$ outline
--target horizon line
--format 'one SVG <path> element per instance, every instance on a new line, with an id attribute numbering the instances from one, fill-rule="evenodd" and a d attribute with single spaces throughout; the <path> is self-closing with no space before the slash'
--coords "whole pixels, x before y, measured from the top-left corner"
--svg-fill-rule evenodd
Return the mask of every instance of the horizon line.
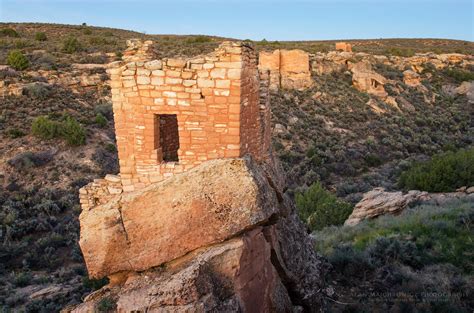
<path id="1" fill-rule="evenodd" d="M 248 40 L 258 42 L 265 40 L 269 42 L 295 42 L 332 41 L 359 41 L 382 40 L 397 40 L 401 39 L 410 40 L 442 40 L 459 41 L 471 43 L 474 43 L 474 41 L 466 39 L 457 39 L 442 37 L 382 37 L 360 38 L 346 38 L 324 39 L 304 39 L 288 40 L 284 39 L 268 40 L 264 38 L 259 40 L 249 39 L 244 39 L 219 35 L 199 33 L 192 34 L 192 33 L 181 34 L 177 33 L 149 33 L 132 29 L 103 26 L 88 24 L 84 25 L 80 24 L 69 24 L 50 22 L 40 22 L 18 21 L 0 21 L 0 24 L 40 24 L 51 25 L 74 26 L 79 27 L 83 26 L 128 31 L 147 36 L 201 36 L 216 37 L 226 39 L 240 40 L 243 41 Z"/>

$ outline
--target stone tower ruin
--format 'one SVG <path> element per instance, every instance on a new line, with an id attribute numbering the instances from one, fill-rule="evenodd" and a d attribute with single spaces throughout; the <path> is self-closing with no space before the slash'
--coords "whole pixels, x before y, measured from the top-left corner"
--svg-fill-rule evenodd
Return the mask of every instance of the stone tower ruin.
<path id="1" fill-rule="evenodd" d="M 257 160 L 267 157 L 270 146 L 270 114 L 268 94 L 265 90 L 268 83 L 260 83 L 256 53 L 251 46 L 237 42 L 223 42 L 213 53 L 187 59 L 168 58 L 156 60 L 153 50 L 153 43 L 149 41 L 129 40 L 122 61 L 112 63 L 109 68 L 116 136 L 120 168 L 120 175 L 107 175 L 105 179 L 98 179 L 81 190 L 81 202 L 83 207 L 90 207 L 107 202 L 110 197 L 121 192 L 128 192 L 141 189 L 152 183 L 161 181 L 175 174 L 184 172 L 206 161 L 214 159 L 239 157 L 250 155 Z"/>
<path id="2" fill-rule="evenodd" d="M 323 287 L 321 264 L 292 203 L 285 191 L 284 177 L 270 150 L 270 123 L 269 90 L 274 88 L 274 80 L 279 82 L 278 88 L 296 87 L 308 79 L 308 58 L 300 58 L 301 53 L 278 52 L 274 59 L 278 59 L 278 67 L 257 66 L 257 56 L 252 47 L 242 43 L 224 42 L 213 53 L 187 59 L 155 59 L 152 42 L 130 40 L 122 61 L 111 64 L 109 69 L 120 170 L 119 175 L 108 175 L 80 189 L 81 213 L 79 218 L 81 229 L 79 242 L 90 278 L 109 277 L 109 284 L 74 308 L 73 313 L 93 312 L 102 298 L 113 299 L 118 312 L 270 312 L 316 311 L 322 303 L 321 291 Z M 293 55 L 305 64 L 292 70 L 285 65 L 293 63 Z"/>
<path id="3" fill-rule="evenodd" d="M 111 77 L 113 104 L 118 151 L 119 155 L 121 181 L 125 192 L 142 188 L 151 183 L 160 181 L 174 174 L 183 172 L 205 161 L 214 159 L 240 157 L 250 153 L 256 160 L 264 157 L 269 147 L 269 108 L 259 103 L 259 82 L 256 55 L 252 48 L 242 43 L 224 42 L 214 53 L 190 59 L 173 59 L 153 60 L 152 42 L 143 43 L 131 41 L 124 57 L 124 62 L 109 70 Z"/>

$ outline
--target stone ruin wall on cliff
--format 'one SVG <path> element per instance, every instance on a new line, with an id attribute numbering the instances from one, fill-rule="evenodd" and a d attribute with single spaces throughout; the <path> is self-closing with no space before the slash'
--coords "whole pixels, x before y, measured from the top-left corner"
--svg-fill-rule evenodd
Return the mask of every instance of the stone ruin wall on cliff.
<path id="1" fill-rule="evenodd" d="M 111 63 L 109 70 L 120 171 L 120 175 L 109 175 L 104 179 L 97 179 L 79 191 L 82 208 L 90 208 L 106 202 L 115 195 L 141 189 L 153 183 L 161 181 L 176 174 L 184 172 L 208 160 L 224 158 L 234 158 L 250 155 L 257 160 L 261 160 L 269 156 L 270 144 L 270 116 L 268 84 L 264 75 L 260 78 L 257 62 L 257 56 L 253 48 L 245 44 L 237 42 L 224 42 L 212 53 L 187 59 L 168 59 L 155 60 L 151 41 L 142 42 L 134 40 L 130 40 L 122 61 Z M 178 148 L 172 161 L 166 160 L 166 153 L 162 146 L 166 128 L 162 126 L 165 116 L 171 122 L 175 121 L 175 137 L 168 140 L 173 146 Z"/>

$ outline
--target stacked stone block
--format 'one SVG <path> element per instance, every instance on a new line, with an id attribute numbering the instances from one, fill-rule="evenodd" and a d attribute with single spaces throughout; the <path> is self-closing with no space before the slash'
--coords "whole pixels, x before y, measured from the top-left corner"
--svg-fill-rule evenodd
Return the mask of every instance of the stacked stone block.
<path id="1" fill-rule="evenodd" d="M 104 179 L 96 179 L 91 183 L 80 189 L 79 193 L 79 197 L 82 209 L 90 209 L 98 205 L 101 205 L 106 203 L 115 196 L 123 192 L 120 176 L 108 174 Z"/>

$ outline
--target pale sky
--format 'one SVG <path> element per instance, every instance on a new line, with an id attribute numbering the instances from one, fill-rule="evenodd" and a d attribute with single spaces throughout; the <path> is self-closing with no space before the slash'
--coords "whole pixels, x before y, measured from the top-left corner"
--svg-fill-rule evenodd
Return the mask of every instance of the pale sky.
<path id="1" fill-rule="evenodd" d="M 84 22 L 89 25 L 128 29 L 153 34 L 202 34 L 254 40 L 299 40 L 393 38 L 436 38 L 459 39 L 474 41 L 473 8 L 473 0 L 334 0 L 297 0 L 293 1 L 245 0 L 177 0 L 171 1 L 127 0 L 0 0 L 0 22 L 42 22 L 68 24 L 80 24 Z"/>

